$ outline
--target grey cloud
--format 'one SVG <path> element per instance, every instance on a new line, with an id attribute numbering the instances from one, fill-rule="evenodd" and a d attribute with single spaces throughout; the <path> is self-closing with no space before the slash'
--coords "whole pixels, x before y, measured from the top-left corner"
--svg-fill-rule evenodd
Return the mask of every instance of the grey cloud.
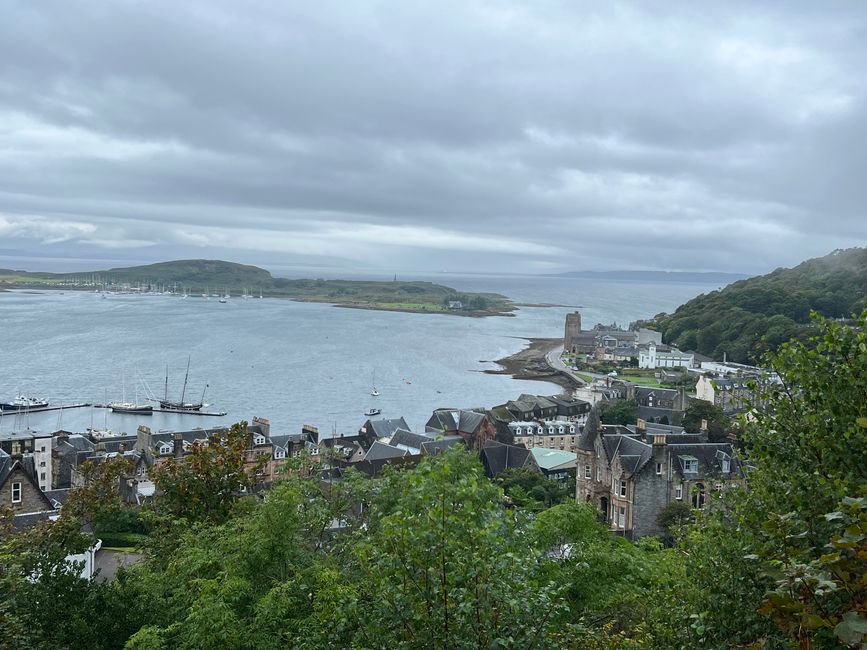
<path id="1" fill-rule="evenodd" d="M 17 2 L 7 9 L 0 30 L 0 215 L 11 225 L 0 236 L 23 251 L 44 242 L 49 255 L 111 256 L 115 246 L 129 246 L 130 260 L 224 253 L 241 260 L 302 258 L 302 243 L 315 251 L 309 259 L 318 264 L 332 256 L 344 265 L 405 264 L 414 270 L 471 269 L 526 271 L 632 267 L 762 271 L 842 246 L 867 243 L 864 182 L 867 13 L 861 4 L 765 4 L 618 3 L 516 2 L 389 3 L 372 1 L 342 3 L 175 3 Z M 61 242 L 39 233 L 72 233 Z M 98 228 L 99 237 L 89 236 L 77 227 Z"/>

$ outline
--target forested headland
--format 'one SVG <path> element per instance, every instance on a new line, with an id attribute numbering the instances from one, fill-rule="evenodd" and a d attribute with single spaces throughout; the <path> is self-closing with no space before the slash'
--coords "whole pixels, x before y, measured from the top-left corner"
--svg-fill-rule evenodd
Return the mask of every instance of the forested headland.
<path id="1" fill-rule="evenodd" d="M 726 356 L 729 361 L 744 363 L 756 363 L 764 353 L 775 349 L 790 338 L 807 336 L 806 327 L 810 322 L 810 313 L 814 311 L 828 318 L 850 318 L 867 306 L 867 248 L 853 248 L 835 251 L 826 256 L 808 260 L 792 268 L 780 268 L 768 274 L 735 282 L 720 290 L 700 295 L 677 308 L 673 314 L 659 314 L 646 324 L 662 332 L 664 341 L 684 350 L 693 350 L 716 359 Z"/>

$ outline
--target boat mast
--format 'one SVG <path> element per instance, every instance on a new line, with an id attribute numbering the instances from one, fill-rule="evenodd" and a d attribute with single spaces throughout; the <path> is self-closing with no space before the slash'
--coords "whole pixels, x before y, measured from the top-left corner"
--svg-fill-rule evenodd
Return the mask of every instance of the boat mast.
<path id="1" fill-rule="evenodd" d="M 188 355 L 188 363 L 185 376 L 180 402 L 182 405 L 184 402 L 185 392 L 187 385 L 189 371 L 190 363 L 190 358 Z"/>
<path id="2" fill-rule="evenodd" d="M 204 405 L 204 400 L 205 392 L 209 385 L 207 384 L 206 384 L 203 390 L 200 402 L 200 405 Z"/>
<path id="3" fill-rule="evenodd" d="M 164 393 L 164 401 L 167 401 L 167 395 L 168 375 L 168 364 L 166 364 L 165 388 Z"/>

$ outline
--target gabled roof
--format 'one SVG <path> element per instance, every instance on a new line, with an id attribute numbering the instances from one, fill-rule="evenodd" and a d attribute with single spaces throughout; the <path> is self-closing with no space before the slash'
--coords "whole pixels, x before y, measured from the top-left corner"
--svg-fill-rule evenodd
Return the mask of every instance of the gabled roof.
<path id="1" fill-rule="evenodd" d="M 435 439 L 430 439 L 422 444 L 421 453 L 427 455 L 436 455 L 443 452 L 447 449 L 459 444 L 463 444 L 464 440 L 461 436 L 453 435 L 455 436 L 445 436 Z"/>
<path id="2" fill-rule="evenodd" d="M 729 443 L 701 443 L 697 444 L 668 444 L 673 459 L 677 459 L 676 470 L 685 478 L 692 479 L 705 479 L 720 476 L 722 468 L 722 460 L 730 460 L 730 472 L 726 476 L 738 475 L 742 473 L 741 463 L 733 456 L 733 446 Z M 688 459 L 694 459 L 698 461 L 698 472 L 683 473 L 684 461 Z"/>
<path id="3" fill-rule="evenodd" d="M 388 419 L 368 420 L 367 424 L 369 424 L 377 438 L 391 438 L 398 429 L 411 430 L 410 426 L 406 422 L 404 417 L 393 419 Z"/>
<path id="4" fill-rule="evenodd" d="M 598 405 L 593 404 L 589 412 L 584 427 L 578 442 L 577 447 L 585 451 L 594 451 L 596 438 L 600 435 L 601 423 Z"/>
<path id="5" fill-rule="evenodd" d="M 419 453 L 424 443 L 430 441 L 431 438 L 402 429 L 398 429 L 392 437 L 389 443 L 391 446 L 403 448 L 414 453 Z"/>
<path id="6" fill-rule="evenodd" d="M 528 460 L 531 467 L 536 467 L 529 450 L 525 448 L 498 442 L 494 440 L 486 440 L 481 452 L 482 462 L 489 477 L 495 476 L 507 469 L 520 469 L 528 466 Z"/>
<path id="7" fill-rule="evenodd" d="M 377 441 L 375 441 L 366 454 L 364 458 L 365 461 L 369 461 L 382 460 L 392 458 L 400 458 L 409 455 L 408 451 Z"/>
<path id="8" fill-rule="evenodd" d="M 621 466 L 624 470 L 634 474 L 640 472 L 652 456 L 652 446 L 631 436 L 614 434 L 604 436 L 603 441 L 609 461 L 613 461 L 619 455 Z"/>

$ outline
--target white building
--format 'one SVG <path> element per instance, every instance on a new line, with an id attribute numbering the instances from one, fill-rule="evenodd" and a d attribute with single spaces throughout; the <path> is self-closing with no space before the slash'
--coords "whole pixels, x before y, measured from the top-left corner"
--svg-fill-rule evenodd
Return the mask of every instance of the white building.
<path id="1" fill-rule="evenodd" d="M 656 343 L 650 343 L 646 349 L 639 349 L 639 368 L 651 369 L 662 368 L 671 368 L 680 367 L 691 368 L 694 364 L 694 354 L 681 352 L 675 348 L 671 348 L 667 351 L 658 349 Z"/>

